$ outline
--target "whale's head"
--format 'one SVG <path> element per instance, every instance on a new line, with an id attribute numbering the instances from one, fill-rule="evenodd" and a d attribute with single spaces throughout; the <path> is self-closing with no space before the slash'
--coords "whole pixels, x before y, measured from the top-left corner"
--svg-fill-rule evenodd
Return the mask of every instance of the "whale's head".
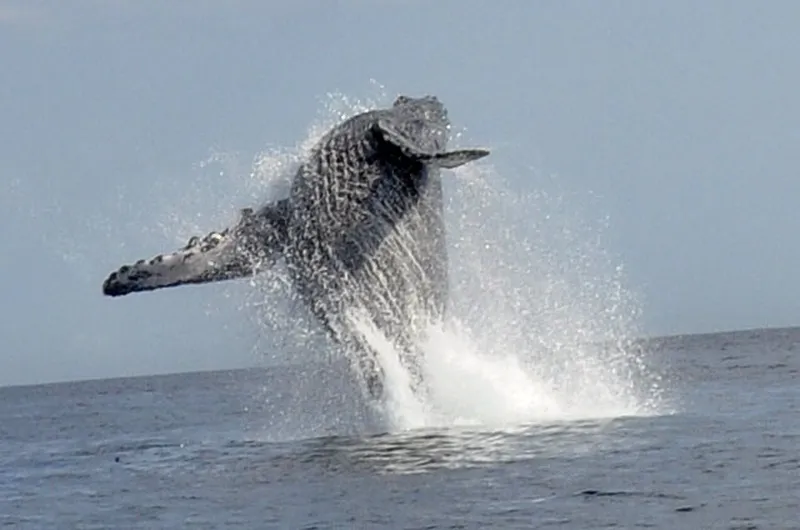
<path id="1" fill-rule="evenodd" d="M 435 96 L 426 96 L 417 98 L 401 95 L 394 102 L 392 108 L 395 126 L 406 136 L 414 139 L 417 146 L 426 151 L 435 153 L 445 151 L 449 135 L 450 124 L 445 107 Z"/>

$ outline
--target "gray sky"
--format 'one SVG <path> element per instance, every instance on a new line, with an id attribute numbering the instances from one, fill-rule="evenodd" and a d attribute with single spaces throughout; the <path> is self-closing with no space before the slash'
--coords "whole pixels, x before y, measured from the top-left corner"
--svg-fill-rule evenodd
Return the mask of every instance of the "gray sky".
<path id="1" fill-rule="evenodd" d="M 471 142 L 493 147 L 492 163 L 517 189 L 563 194 L 565 206 L 591 218 L 608 216 L 605 244 L 625 264 L 626 284 L 641 299 L 641 330 L 654 335 L 800 323 L 800 263 L 797 166 L 800 161 L 800 68 L 799 2 L 787 1 L 550 2 L 453 0 L 423 1 L 364 0 L 269 2 L 245 1 L 4 1 L 0 1 L 0 218 L 5 231 L 0 280 L 0 384 L 244 366 L 253 362 L 258 332 L 239 310 L 247 285 L 177 289 L 116 300 L 102 298 L 99 285 L 110 270 L 123 263 L 170 249 L 197 224 L 206 230 L 233 213 L 252 157 L 271 145 L 291 146 L 305 137 L 330 91 L 358 98 L 374 95 L 373 78 L 390 93 L 437 94 L 447 105 L 457 126 L 467 126 Z M 228 154 L 222 163 L 202 165 L 215 151 Z M 162 229 L 173 215 L 182 226 Z"/>

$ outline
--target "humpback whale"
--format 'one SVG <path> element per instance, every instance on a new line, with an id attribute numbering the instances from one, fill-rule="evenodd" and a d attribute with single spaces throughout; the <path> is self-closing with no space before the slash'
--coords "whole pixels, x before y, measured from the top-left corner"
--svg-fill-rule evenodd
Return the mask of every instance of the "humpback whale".
<path id="1" fill-rule="evenodd" d="M 364 388 L 373 399 L 380 399 L 384 391 L 383 373 L 372 348 L 354 323 L 353 314 L 365 319 L 391 342 L 410 375 L 415 392 L 422 383 L 418 360 L 418 341 L 426 324 L 439 322 L 445 317 L 448 295 L 448 265 L 443 208 L 442 169 L 452 169 L 489 155 L 486 149 L 447 150 L 450 123 L 446 109 L 436 96 L 411 97 L 400 94 L 390 107 L 372 110 L 350 117 L 328 131 L 304 158 L 291 183 L 288 196 L 257 208 L 242 208 L 238 222 L 223 230 L 212 232 L 202 238 L 192 237 L 182 249 L 123 266 L 111 273 L 103 283 L 103 294 L 114 297 L 136 292 L 249 277 L 272 268 L 280 259 L 285 263 L 294 295 L 298 296 L 335 342 L 345 347 Z"/>

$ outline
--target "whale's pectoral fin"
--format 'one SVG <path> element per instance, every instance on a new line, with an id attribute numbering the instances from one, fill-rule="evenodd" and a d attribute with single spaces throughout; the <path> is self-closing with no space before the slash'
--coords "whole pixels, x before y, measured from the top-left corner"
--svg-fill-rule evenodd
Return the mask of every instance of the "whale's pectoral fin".
<path id="1" fill-rule="evenodd" d="M 430 156 L 427 160 L 431 163 L 447 169 L 452 169 L 479 159 L 489 155 L 490 151 L 483 149 L 465 149 L 438 153 Z"/>
<path id="2" fill-rule="evenodd" d="M 287 201 L 283 200 L 268 205 L 256 212 L 251 209 L 243 209 L 241 218 L 236 225 L 221 232 L 212 232 L 203 238 L 192 237 L 185 247 L 170 254 L 159 255 L 149 260 L 141 260 L 131 265 L 126 265 L 111 273 L 103 284 L 103 293 L 111 297 L 187 284 L 206 283 L 251 276 L 265 270 L 275 262 L 286 246 L 288 211 Z"/>
<path id="3" fill-rule="evenodd" d="M 407 156 L 429 164 L 433 164 L 443 168 L 452 169 L 490 155 L 489 150 L 476 148 L 433 153 L 425 151 L 417 145 L 406 135 L 388 120 L 378 120 L 377 128 L 384 140 L 397 147 Z"/>

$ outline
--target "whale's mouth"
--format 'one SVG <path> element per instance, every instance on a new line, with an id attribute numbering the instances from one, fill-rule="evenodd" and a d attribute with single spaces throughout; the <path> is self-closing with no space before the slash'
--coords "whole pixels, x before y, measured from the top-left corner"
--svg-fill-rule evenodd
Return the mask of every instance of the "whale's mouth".
<path id="1" fill-rule="evenodd" d="M 150 291 L 179 285 L 207 283 L 252 276 L 272 266 L 284 250 L 286 243 L 286 224 L 287 206 L 284 200 L 264 207 L 255 213 L 250 209 L 242 210 L 241 220 L 234 226 L 220 232 L 212 231 L 203 238 L 192 237 L 184 247 L 168 254 L 160 254 L 148 260 L 143 259 L 129 265 L 124 265 L 109 275 L 103 284 L 103 293 L 108 296 L 120 296 L 136 292 Z"/>

